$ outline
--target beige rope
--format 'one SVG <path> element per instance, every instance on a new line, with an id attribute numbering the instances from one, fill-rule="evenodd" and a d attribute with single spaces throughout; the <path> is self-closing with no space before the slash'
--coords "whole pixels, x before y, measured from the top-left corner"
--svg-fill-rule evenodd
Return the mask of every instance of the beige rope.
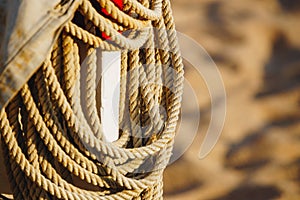
<path id="1" fill-rule="evenodd" d="M 66 22 L 51 52 L 39 69 L 0 113 L 0 122 L 1 140 L 7 172 L 12 190 L 15 199 L 138 199 L 153 200 L 162 199 L 163 192 L 162 174 L 170 159 L 179 114 L 183 89 L 183 66 L 177 42 L 176 33 L 169 0 L 123 0 L 124 10 L 120 10 L 111 0 L 101 0 L 95 1 L 81 0 L 77 12 L 84 20 L 84 25 L 74 20 Z M 120 113 L 119 117 L 120 137 L 116 142 L 108 143 L 103 140 L 103 132 L 96 99 L 96 76 L 97 58 L 95 48 L 108 51 L 121 50 Z M 100 7 L 105 9 L 110 16 L 103 15 L 94 6 L 96 2 Z M 110 39 L 104 39 L 100 33 L 105 33 Z M 79 66 L 85 61 L 86 69 Z M 80 86 L 84 83 L 85 87 Z"/>

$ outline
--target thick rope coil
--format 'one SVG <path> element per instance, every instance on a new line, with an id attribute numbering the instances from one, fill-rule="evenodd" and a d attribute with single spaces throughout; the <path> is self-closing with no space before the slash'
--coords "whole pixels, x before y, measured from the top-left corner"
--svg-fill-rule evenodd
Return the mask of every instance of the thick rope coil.
<path id="1" fill-rule="evenodd" d="M 56 199 L 85 200 L 104 199 L 115 200 L 128 199 L 153 200 L 162 199 L 163 191 L 162 174 L 171 157 L 183 89 L 183 67 L 179 49 L 169 0 L 123 0 L 123 9 L 119 8 L 112 0 L 81 0 L 77 12 L 85 20 L 83 24 L 75 19 L 65 23 L 59 36 L 51 51 L 41 66 L 6 107 L 0 111 L 0 128 L 1 144 L 7 172 L 14 199 Z M 106 51 L 121 51 L 121 69 L 119 123 L 119 139 L 112 143 L 104 141 L 102 126 L 98 108 L 96 77 L 97 59 L 96 48 Z M 106 14 L 99 12 L 99 7 L 106 10 Z M 103 32 L 107 37 L 103 38 Z"/>

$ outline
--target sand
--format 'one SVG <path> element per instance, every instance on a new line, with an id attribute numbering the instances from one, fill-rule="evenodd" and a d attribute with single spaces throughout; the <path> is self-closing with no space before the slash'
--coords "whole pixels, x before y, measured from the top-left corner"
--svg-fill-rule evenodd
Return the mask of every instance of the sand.
<path id="1" fill-rule="evenodd" d="M 221 136 L 212 152 L 203 159 L 199 159 L 199 149 L 207 130 L 211 115 L 211 109 L 210 98 L 206 87 L 201 77 L 195 75 L 192 67 L 187 64 L 186 79 L 191 83 L 198 99 L 198 107 L 183 109 L 183 116 L 188 116 L 188 112 L 197 110 L 201 113 L 199 130 L 192 144 L 177 161 L 170 165 L 165 173 L 165 200 L 203 200 L 211 199 L 215 200 L 286 199 L 300 199 L 300 74 L 300 1 L 290 0 L 233 0 L 229 1 L 221 0 L 173 0 L 173 10 L 178 31 L 192 38 L 206 50 L 215 62 L 222 76 L 226 92 L 226 117 Z M 183 117 L 183 125 L 197 119 L 190 117 Z M 188 134 L 196 130 L 192 127 L 186 126 L 184 134 Z"/>

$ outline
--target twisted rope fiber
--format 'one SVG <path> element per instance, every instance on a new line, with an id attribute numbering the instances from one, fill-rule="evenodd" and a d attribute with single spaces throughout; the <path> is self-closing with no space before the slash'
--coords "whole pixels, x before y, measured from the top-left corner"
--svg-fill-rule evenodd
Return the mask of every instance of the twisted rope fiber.
<path id="1" fill-rule="evenodd" d="M 7 172 L 14 199 L 112 199 L 130 199 L 153 200 L 162 199 L 163 191 L 162 174 L 170 159 L 179 112 L 183 86 L 183 67 L 179 49 L 169 0 L 123 0 L 123 10 L 119 9 L 111 0 L 94 0 L 110 15 L 100 14 L 89 0 L 81 0 L 77 9 L 85 21 L 83 25 L 71 20 L 66 23 L 51 51 L 42 65 L 5 108 L 0 111 L 0 128 L 1 144 Z M 96 48 L 106 51 L 122 51 L 119 119 L 120 135 L 117 141 L 110 143 L 105 141 L 97 106 L 96 92 L 97 84 L 96 70 L 97 64 Z M 109 37 L 108 41 L 96 33 L 104 33 Z M 85 50 L 86 59 L 79 54 Z M 84 63 L 86 68 L 80 66 Z"/>

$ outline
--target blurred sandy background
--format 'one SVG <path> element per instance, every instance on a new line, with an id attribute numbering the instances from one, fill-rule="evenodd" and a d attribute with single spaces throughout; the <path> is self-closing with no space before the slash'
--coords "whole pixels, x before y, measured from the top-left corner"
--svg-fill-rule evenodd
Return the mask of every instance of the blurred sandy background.
<path id="1" fill-rule="evenodd" d="M 294 0 L 180 0 L 172 0 L 173 10 L 178 31 L 183 33 L 194 39 L 206 49 L 217 65 L 222 75 L 225 85 L 227 96 L 227 112 L 225 124 L 221 137 L 212 152 L 203 160 L 198 160 L 199 147 L 206 132 L 210 116 L 209 96 L 201 81 L 190 71 L 186 70 L 186 78 L 195 86 L 200 87 L 201 94 L 197 94 L 201 111 L 201 121 L 199 131 L 192 145 L 178 161 L 168 167 L 165 173 L 165 200 L 237 200 L 300 199 L 300 76 L 300 1 Z"/>

